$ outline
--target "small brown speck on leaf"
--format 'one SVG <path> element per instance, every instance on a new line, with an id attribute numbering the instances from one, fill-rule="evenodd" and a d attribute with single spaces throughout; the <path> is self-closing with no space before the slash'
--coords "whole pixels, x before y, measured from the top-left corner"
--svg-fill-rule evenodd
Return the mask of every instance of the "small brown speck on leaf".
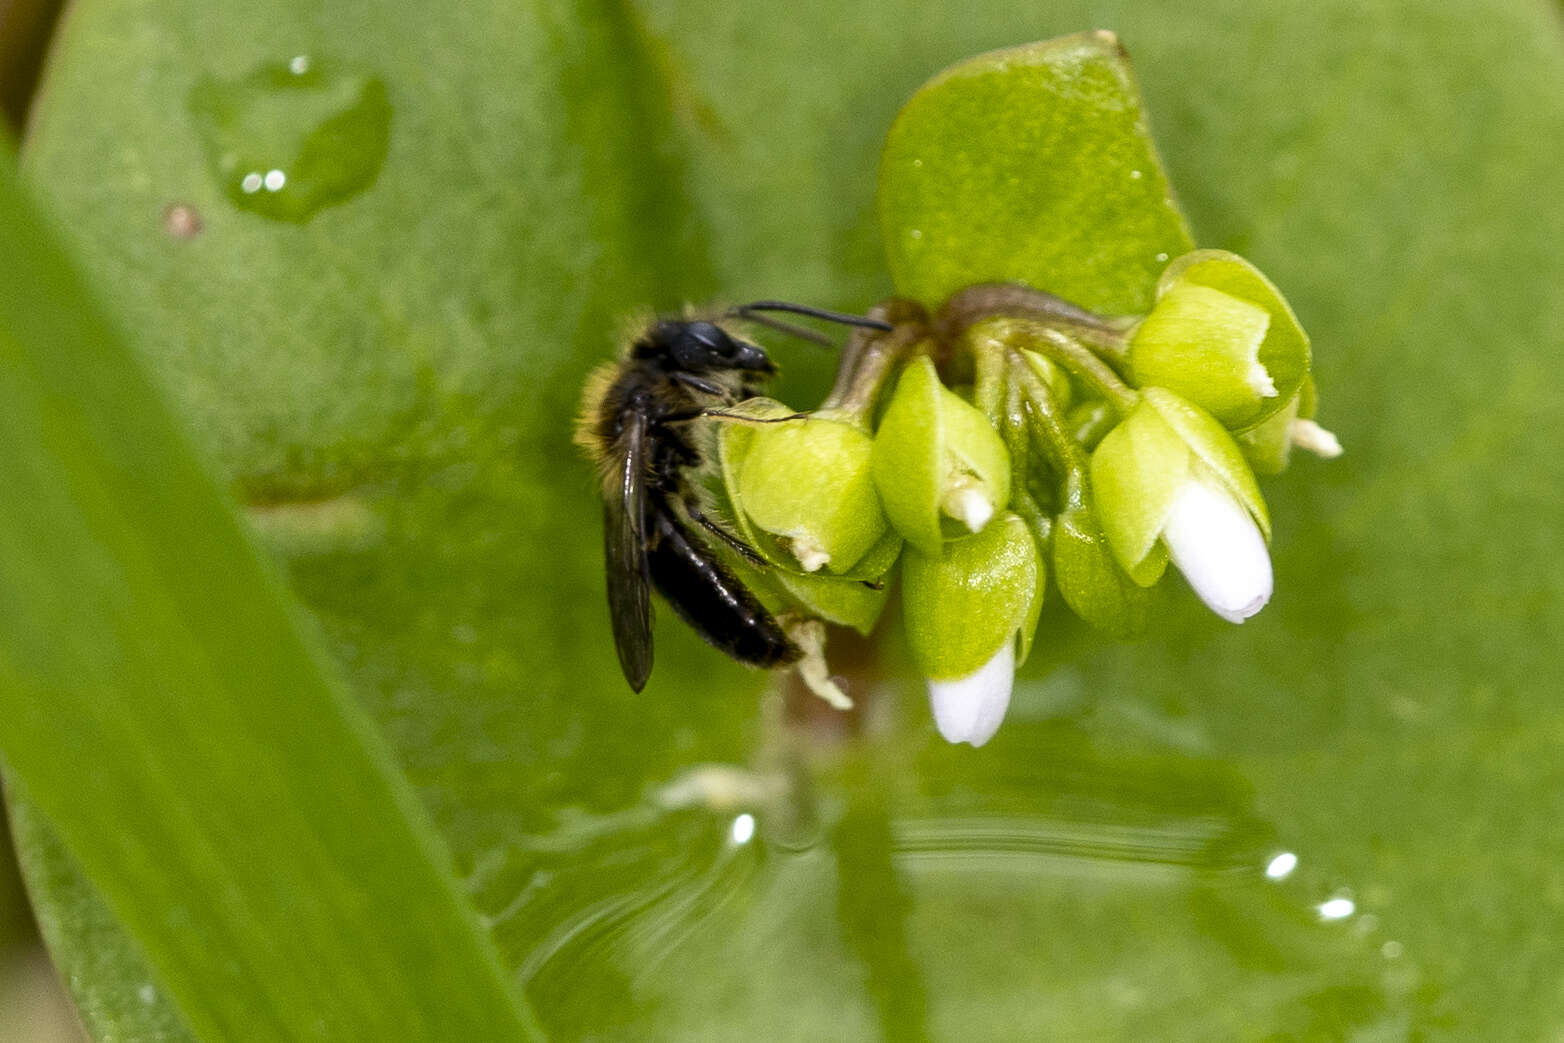
<path id="1" fill-rule="evenodd" d="M 175 203 L 166 207 L 163 213 L 163 228 L 171 238 L 185 240 L 193 238 L 201 232 L 203 223 L 199 212 L 189 205 Z"/>

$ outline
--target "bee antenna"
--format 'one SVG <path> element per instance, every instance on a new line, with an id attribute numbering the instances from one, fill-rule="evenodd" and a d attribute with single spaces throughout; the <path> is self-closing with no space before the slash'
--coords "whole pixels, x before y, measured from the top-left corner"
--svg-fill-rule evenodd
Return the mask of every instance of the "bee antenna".
<path id="1" fill-rule="evenodd" d="M 733 308 L 731 314 L 737 317 L 766 321 L 759 313 L 771 311 L 784 312 L 849 326 L 865 328 L 888 332 L 893 329 L 892 325 L 879 319 L 782 301 L 762 300 Z"/>
<path id="2" fill-rule="evenodd" d="M 761 314 L 750 314 L 743 309 L 735 308 L 728 314 L 825 347 L 835 347 L 834 343 L 825 335 L 817 331 L 792 323 Z"/>

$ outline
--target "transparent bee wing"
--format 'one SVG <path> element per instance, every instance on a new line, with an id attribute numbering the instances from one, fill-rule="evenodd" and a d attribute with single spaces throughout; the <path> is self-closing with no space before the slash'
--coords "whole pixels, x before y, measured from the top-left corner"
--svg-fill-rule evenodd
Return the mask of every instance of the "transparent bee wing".
<path id="1" fill-rule="evenodd" d="M 646 417 L 637 414 L 628 418 L 615 455 L 624 462 L 618 479 L 605 491 L 604 540 L 608 601 L 617 653 L 626 680 L 635 691 L 641 691 L 651 671 L 653 656 L 649 571 L 646 549 L 646 494 L 645 481 Z"/>

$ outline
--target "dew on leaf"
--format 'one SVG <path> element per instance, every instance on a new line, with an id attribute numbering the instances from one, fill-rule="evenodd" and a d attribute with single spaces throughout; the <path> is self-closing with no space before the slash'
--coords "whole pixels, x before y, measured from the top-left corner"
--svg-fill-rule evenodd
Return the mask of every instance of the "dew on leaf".
<path id="1" fill-rule="evenodd" d="M 391 112 L 384 81 L 357 69 L 299 54 L 288 61 L 265 63 L 237 80 L 205 76 L 191 89 L 188 102 L 195 129 L 205 148 L 210 168 L 231 200 L 242 209 L 276 220 L 303 223 L 324 207 L 345 202 L 368 188 L 378 175 L 387 153 Z"/>

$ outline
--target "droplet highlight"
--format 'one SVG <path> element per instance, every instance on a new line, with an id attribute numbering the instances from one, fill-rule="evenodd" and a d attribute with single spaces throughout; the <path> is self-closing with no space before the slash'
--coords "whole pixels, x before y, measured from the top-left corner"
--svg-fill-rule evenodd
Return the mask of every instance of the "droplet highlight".
<path id="1" fill-rule="evenodd" d="M 361 70 L 301 54 L 286 61 L 264 64 L 236 81 L 204 76 L 192 89 L 187 103 L 198 135 L 204 144 L 210 167 L 230 199 L 241 209 L 272 219 L 296 223 L 306 221 L 324 207 L 344 203 L 366 190 L 377 178 L 388 150 L 391 109 L 383 81 Z"/>
<path id="2" fill-rule="evenodd" d="M 1294 852 L 1285 851 L 1277 854 L 1268 861 L 1264 871 L 1266 878 L 1275 881 L 1280 881 L 1289 877 L 1298 866 L 1298 857 Z"/>
<path id="3" fill-rule="evenodd" d="M 746 844 L 754 837 L 756 828 L 756 821 L 753 815 L 746 812 L 737 816 L 733 821 L 730 828 L 730 840 L 734 845 L 739 846 Z"/>

